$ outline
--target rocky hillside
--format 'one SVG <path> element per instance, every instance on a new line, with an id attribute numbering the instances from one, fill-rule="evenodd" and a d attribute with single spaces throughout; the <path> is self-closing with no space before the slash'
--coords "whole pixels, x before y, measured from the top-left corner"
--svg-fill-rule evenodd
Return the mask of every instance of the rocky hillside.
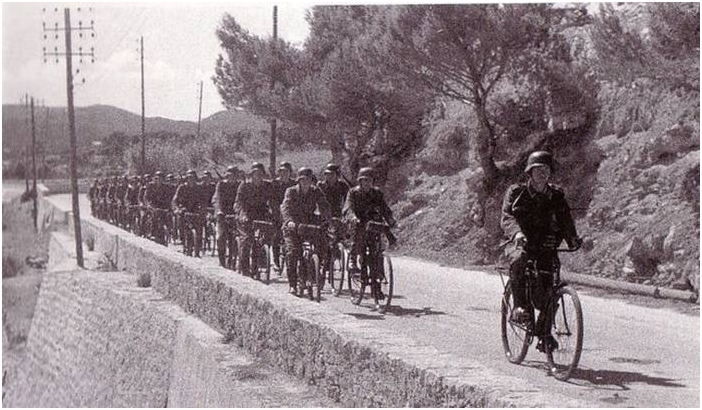
<path id="1" fill-rule="evenodd" d="M 565 267 L 577 272 L 643 283 L 699 290 L 699 103 L 666 92 L 658 93 L 647 118 L 626 122 L 628 109 L 624 102 L 610 112 L 612 118 L 601 118 L 599 126 L 573 135 L 532 135 L 534 147 L 550 147 L 558 162 L 553 182 L 563 187 L 573 208 L 580 234 L 587 239 L 583 251 L 563 258 Z M 482 173 L 468 145 L 469 136 L 465 121 L 471 122 L 466 108 L 458 105 L 448 110 L 446 117 L 431 124 L 425 147 L 412 160 L 394 172 L 390 183 L 403 187 L 404 195 L 398 195 L 394 208 L 400 222 L 401 251 L 451 264 L 478 265 L 498 262 L 501 253 L 497 245 L 504 239 L 499 226 L 499 215 L 502 196 L 507 186 L 519 180 L 519 176 L 503 181 L 495 193 L 485 194 L 481 188 Z"/>

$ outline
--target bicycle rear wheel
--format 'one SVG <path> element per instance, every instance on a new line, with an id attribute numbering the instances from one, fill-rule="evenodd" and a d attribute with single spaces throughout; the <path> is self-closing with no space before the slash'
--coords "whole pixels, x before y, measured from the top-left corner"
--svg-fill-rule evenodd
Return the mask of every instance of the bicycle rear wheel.
<path id="1" fill-rule="evenodd" d="M 550 306 L 552 322 L 551 331 L 559 345 L 553 350 L 547 348 L 547 357 L 551 373 L 559 380 L 566 381 L 577 367 L 582 350 L 583 336 L 583 325 L 582 308 L 576 291 L 567 285 L 556 290 Z"/>
<path id="2" fill-rule="evenodd" d="M 334 295 L 337 296 L 341 293 L 343 287 L 345 267 L 346 267 L 346 256 L 342 245 L 339 243 L 330 250 L 329 273 L 329 282 L 333 290 Z"/>
<path id="3" fill-rule="evenodd" d="M 508 361 L 517 365 L 522 362 L 527 353 L 530 342 L 530 337 L 527 325 L 515 323 L 511 320 L 512 311 L 514 307 L 514 303 L 511 285 L 508 281 L 504 291 L 501 303 L 501 332 L 503 348 Z"/>

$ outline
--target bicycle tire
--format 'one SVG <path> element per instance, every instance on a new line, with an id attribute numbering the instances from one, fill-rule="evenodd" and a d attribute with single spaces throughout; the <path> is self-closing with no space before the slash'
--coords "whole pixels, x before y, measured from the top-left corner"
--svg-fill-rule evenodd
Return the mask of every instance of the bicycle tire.
<path id="1" fill-rule="evenodd" d="M 257 241 L 253 241 L 249 257 L 249 274 L 252 278 L 256 279 L 260 279 L 259 266 L 260 253 L 259 250 L 259 245 Z"/>
<path id="2" fill-rule="evenodd" d="M 345 250 L 339 242 L 336 247 L 336 252 L 333 248 L 330 253 L 329 272 L 329 281 L 335 296 L 339 296 L 343 288 L 343 285 L 346 267 L 346 255 Z"/>
<path id="3" fill-rule="evenodd" d="M 365 258 L 361 258 L 360 271 L 356 274 L 354 274 L 353 285 L 350 289 L 352 290 L 352 300 L 354 304 L 359 305 L 361 303 L 365 289 L 369 282 L 368 275 L 369 277 L 368 267 L 366 264 Z"/>
<path id="4" fill-rule="evenodd" d="M 383 262 L 383 271 L 382 269 L 383 276 L 380 283 L 380 288 L 385 297 L 384 310 L 388 310 L 390 308 L 392 300 L 394 288 L 394 279 L 392 261 L 388 255 L 384 255 L 382 262 Z"/>
<path id="5" fill-rule="evenodd" d="M 227 258 L 228 267 L 233 270 L 236 270 L 236 266 L 238 258 L 238 241 L 236 237 L 230 236 L 227 241 L 227 247 L 228 253 Z"/>
<path id="6" fill-rule="evenodd" d="M 508 281 L 503 294 L 501 304 L 501 333 L 503 348 L 507 359 L 510 363 L 519 364 L 523 361 L 527 353 L 530 342 L 530 336 L 528 328 L 516 324 L 510 321 L 513 303 L 511 285 Z M 516 340 L 510 340 L 510 336 L 514 336 Z"/>
<path id="7" fill-rule="evenodd" d="M 265 285 L 270 283 L 271 263 L 271 255 L 272 253 L 270 247 L 266 244 L 264 244 L 262 248 L 262 249 L 265 254 L 265 256 L 263 260 L 265 260 L 266 264 L 265 270 L 264 273 L 264 281 Z"/>
<path id="8" fill-rule="evenodd" d="M 314 271 L 312 276 L 314 279 L 314 298 L 318 304 L 321 300 L 321 292 L 323 288 L 324 282 L 324 276 L 322 270 L 320 266 L 319 256 L 317 254 L 313 254 L 310 259 L 310 268 Z"/>
<path id="9" fill-rule="evenodd" d="M 559 345 L 557 349 L 553 352 L 548 345 L 546 353 L 550 371 L 555 378 L 562 381 L 568 380 L 573 372 L 577 367 L 582 352 L 583 334 L 583 325 L 582 306 L 576 291 L 572 288 L 568 286 L 564 286 L 557 289 L 550 304 L 552 322 L 551 331 Z M 570 341 L 569 345 L 572 345 L 572 350 L 564 347 L 566 340 Z M 572 306 L 566 307 L 566 299 L 572 300 Z M 569 322 L 566 311 L 573 314 Z M 572 331 L 576 333 L 574 339 L 571 338 Z M 575 324 L 572 323 L 572 319 L 575 319 Z"/>

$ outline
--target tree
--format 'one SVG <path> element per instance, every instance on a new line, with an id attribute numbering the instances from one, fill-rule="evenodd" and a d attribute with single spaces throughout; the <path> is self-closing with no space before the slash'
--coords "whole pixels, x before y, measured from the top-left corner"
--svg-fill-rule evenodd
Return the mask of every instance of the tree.
<path id="1" fill-rule="evenodd" d="M 384 15 L 384 20 L 379 26 L 377 56 L 391 70 L 419 80 L 427 87 L 444 96 L 469 104 L 475 112 L 479 127 L 474 145 L 483 169 L 486 187 L 494 186 L 500 174 L 494 160 L 497 134 L 494 123 L 489 114 L 488 106 L 496 86 L 507 76 L 532 72 L 539 59 L 539 54 L 548 49 L 552 32 L 548 29 L 551 22 L 550 6 L 545 4 L 525 5 L 508 4 L 504 5 L 492 4 L 476 5 L 430 5 L 391 7 Z"/>
<path id="2" fill-rule="evenodd" d="M 289 89 L 300 82 L 299 60 L 301 52 L 280 38 L 275 42 L 254 36 L 240 26 L 230 14 L 226 14 L 216 32 L 225 55 L 220 54 L 217 60 L 213 80 L 227 109 L 242 108 L 256 115 L 266 118 L 276 118 L 280 116 L 279 107 L 284 105 Z M 276 88 L 271 90 L 270 85 L 274 76 Z"/>
<path id="3" fill-rule="evenodd" d="M 600 79 L 623 86 L 629 86 L 636 81 L 650 82 L 654 84 L 662 84 L 668 88 L 699 92 L 699 3 L 676 3 L 664 4 L 652 3 L 647 6 L 651 18 L 648 24 L 649 37 L 644 35 L 644 27 L 625 27 L 618 11 L 613 8 L 611 4 L 601 4 L 599 16 L 595 18 L 590 30 L 594 53 L 593 61 Z"/>

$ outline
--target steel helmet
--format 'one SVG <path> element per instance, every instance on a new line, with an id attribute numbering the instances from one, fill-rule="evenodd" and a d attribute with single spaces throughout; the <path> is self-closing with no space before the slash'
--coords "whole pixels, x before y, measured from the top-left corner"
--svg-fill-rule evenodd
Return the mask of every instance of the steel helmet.
<path id="1" fill-rule="evenodd" d="M 526 166 L 525 171 L 527 173 L 532 169 L 536 167 L 543 166 L 548 166 L 550 170 L 553 170 L 553 162 L 552 157 L 550 153 L 545 151 L 536 151 L 529 155 Z"/>
<path id="2" fill-rule="evenodd" d="M 227 167 L 226 170 L 227 173 L 234 173 L 238 171 L 238 168 L 235 166 L 233 165 L 231 165 Z"/>
<path id="3" fill-rule="evenodd" d="M 186 176 L 193 176 L 197 178 L 197 176 L 196 171 L 195 171 L 191 169 L 190 169 L 186 172 Z"/>
<path id="4" fill-rule="evenodd" d="M 306 167 L 302 167 L 298 170 L 297 174 L 297 178 L 298 180 L 305 177 L 312 178 L 313 178 L 313 172 L 311 168 Z"/>
<path id="5" fill-rule="evenodd" d="M 332 163 L 328 163 L 324 171 L 325 174 L 330 173 L 336 173 L 337 175 L 340 173 L 340 169 L 339 165 Z"/>
<path id="6" fill-rule="evenodd" d="M 253 172 L 257 170 L 262 171 L 260 172 L 265 173 L 265 169 L 264 165 L 258 162 L 254 162 L 251 166 L 251 172 Z"/>
<path id="7" fill-rule="evenodd" d="M 373 176 L 374 172 L 373 168 L 369 167 L 364 167 L 359 170 L 357 178 L 359 180 L 364 178 L 373 179 L 374 175 Z"/>
<path id="8" fill-rule="evenodd" d="M 286 169 L 292 172 L 292 165 L 288 162 L 284 161 L 279 164 L 279 170 Z"/>

